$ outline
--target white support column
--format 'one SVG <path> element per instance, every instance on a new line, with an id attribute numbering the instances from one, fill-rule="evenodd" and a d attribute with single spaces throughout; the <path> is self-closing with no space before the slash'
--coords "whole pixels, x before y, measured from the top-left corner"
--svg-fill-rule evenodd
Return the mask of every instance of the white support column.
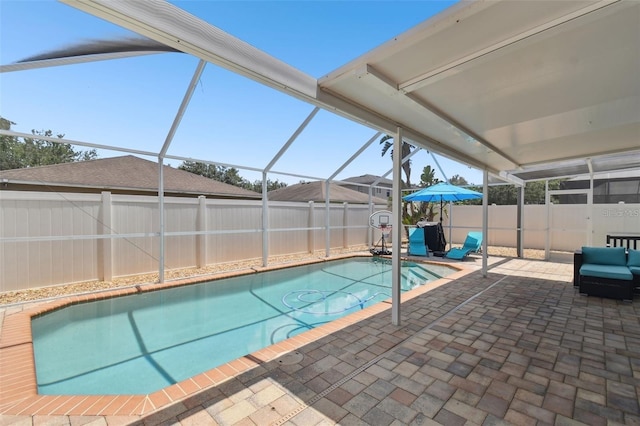
<path id="1" fill-rule="evenodd" d="M 452 224 L 453 220 L 452 216 L 453 210 L 453 206 L 452 202 L 449 202 L 448 211 L 448 240 L 449 248 L 453 247 L 452 246 Z M 445 246 L 445 250 L 447 250 L 446 244 Z"/>
<path id="2" fill-rule="evenodd" d="M 368 195 L 368 203 L 369 213 L 368 217 L 369 217 L 374 213 L 373 210 L 373 186 L 369 186 Z M 370 226 L 369 225 L 367 232 L 367 245 L 369 249 L 372 249 L 373 247 L 374 232 L 374 228 Z"/>
<path id="3" fill-rule="evenodd" d="M 517 189 L 518 193 L 518 197 L 517 216 L 517 257 L 524 258 L 524 210 L 524 203 L 525 187 L 520 185 Z"/>
<path id="4" fill-rule="evenodd" d="M 268 189 L 267 180 L 267 173 L 265 170 L 262 174 L 262 245 L 263 265 L 264 267 L 268 266 L 269 246 L 269 217 L 268 202 L 267 187 Z"/>
<path id="5" fill-rule="evenodd" d="M 309 253 L 313 254 L 315 251 L 315 229 L 314 231 L 315 226 L 314 201 L 308 201 L 309 206 L 308 227 L 310 228 L 308 232 L 308 247 Z"/>
<path id="6" fill-rule="evenodd" d="M 205 267 L 207 263 L 207 236 L 202 234 L 196 234 L 196 265 L 199 269 Z M 206 197 L 202 195 L 198 197 L 198 211 L 197 216 L 196 231 L 203 232 L 207 230 L 206 227 L 207 220 L 206 216 L 207 212 L 206 207 Z"/>
<path id="7" fill-rule="evenodd" d="M 401 180 L 402 145 L 403 133 L 402 128 L 398 127 L 394 140 L 393 153 L 393 176 L 392 199 L 392 325 L 399 326 L 401 322 L 401 276 L 400 259 L 402 228 L 402 203 Z"/>
<path id="8" fill-rule="evenodd" d="M 159 264 L 158 266 L 159 276 L 158 283 L 164 283 L 165 257 L 165 221 L 164 198 L 164 187 L 163 164 L 162 156 L 158 158 L 159 176 L 158 196 L 159 198 Z"/>
<path id="9" fill-rule="evenodd" d="M 175 135 L 177 129 L 189 104 L 195 88 L 205 67 L 207 62 L 201 59 L 198 64 L 178 110 L 171 127 L 165 139 L 165 141 L 158 155 L 159 173 L 159 184 L 158 188 L 159 204 L 160 239 L 159 246 L 159 283 L 164 283 L 165 256 L 165 223 L 164 200 L 164 189 L 163 166 L 163 162 L 168 149 Z"/>
<path id="10" fill-rule="evenodd" d="M 113 277 L 113 253 L 112 249 L 113 243 L 112 238 L 104 238 L 100 240 L 101 254 L 99 261 L 101 265 L 101 273 L 99 278 L 103 281 L 112 281 Z M 112 205 L 111 198 L 111 192 L 107 191 L 101 192 L 102 198 L 102 203 L 101 226 L 98 228 L 101 230 L 100 234 L 105 235 L 112 235 L 112 222 L 111 209 Z"/>
<path id="11" fill-rule="evenodd" d="M 330 228 L 330 181 L 326 179 L 325 184 L 325 243 L 325 256 L 328 257 L 330 256 L 330 242 L 331 244 Z"/>
<path id="12" fill-rule="evenodd" d="M 593 173 L 590 173 L 589 184 L 589 189 L 587 195 L 587 237 L 586 241 L 588 247 L 593 245 L 593 211 L 594 213 L 593 204 Z"/>
<path id="13" fill-rule="evenodd" d="M 348 203 L 344 201 L 343 206 L 343 234 L 342 232 L 343 240 L 343 248 L 348 248 Z"/>
<path id="14" fill-rule="evenodd" d="M 547 262 L 550 257 L 551 234 L 552 220 L 552 205 L 549 192 L 548 185 L 548 179 L 545 182 L 545 194 L 546 216 L 546 221 L 545 244 L 545 254 L 544 258 Z"/>
<path id="15" fill-rule="evenodd" d="M 488 272 L 488 241 L 489 237 L 488 232 L 488 171 L 484 169 L 483 174 L 483 189 L 482 208 L 483 212 L 482 223 L 482 231 L 483 235 L 482 248 L 482 274 L 486 279 Z"/>

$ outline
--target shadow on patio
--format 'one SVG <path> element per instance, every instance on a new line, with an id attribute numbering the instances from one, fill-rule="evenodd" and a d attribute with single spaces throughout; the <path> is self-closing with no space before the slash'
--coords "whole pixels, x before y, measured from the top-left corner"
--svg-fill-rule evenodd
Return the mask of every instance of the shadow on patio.
<path id="1" fill-rule="evenodd" d="M 402 304 L 402 327 L 390 325 L 390 310 L 352 325 L 208 390 L 147 416 L 136 424 L 286 424 L 305 425 L 328 424 L 354 425 L 425 424 L 575 424 L 640 423 L 640 304 L 637 296 L 633 303 L 581 296 L 571 283 L 571 265 L 515 259 L 507 259 L 493 265 L 486 279 L 477 271 Z"/>

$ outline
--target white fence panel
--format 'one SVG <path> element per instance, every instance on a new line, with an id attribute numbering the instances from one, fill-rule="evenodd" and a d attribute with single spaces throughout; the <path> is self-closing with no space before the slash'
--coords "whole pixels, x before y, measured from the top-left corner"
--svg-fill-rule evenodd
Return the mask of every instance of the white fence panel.
<path id="1" fill-rule="evenodd" d="M 68 237 L 97 234 L 100 205 L 100 195 L 90 194 L 60 194 L 2 191 L 0 195 L 1 199 L 0 218 L 0 237 L 17 239 L 2 243 L 0 266 L 0 291 L 10 291 L 61 283 L 69 283 L 90 280 L 97 275 L 97 241 L 68 238 Z M 25 238 L 42 238 L 46 241 L 17 240 Z"/>
<path id="2" fill-rule="evenodd" d="M 178 198 L 165 198 L 165 213 L 166 233 L 170 234 L 174 232 L 183 233 L 193 233 L 197 231 L 198 199 Z M 165 266 L 169 269 L 191 267 L 195 267 L 197 262 L 196 249 L 196 235 L 167 235 L 165 241 Z"/>
<path id="3" fill-rule="evenodd" d="M 553 250 L 564 251 L 573 251 L 587 244 L 588 238 L 587 234 L 589 217 L 587 205 L 573 204 L 575 205 L 557 205 L 553 204 L 548 207 L 551 209 L 549 221 L 550 232 L 548 234 L 550 241 L 550 246 Z M 593 243 L 598 243 L 596 238 Z"/>
<path id="4" fill-rule="evenodd" d="M 157 273 L 159 263 L 159 231 L 160 221 L 158 197 L 99 194 L 74 194 L 0 191 L 0 292 L 145 273 Z M 262 201 L 225 200 L 166 197 L 165 202 L 165 265 L 167 269 L 191 267 L 219 263 L 262 258 Z M 589 226 L 593 228 L 592 245 L 605 246 L 607 233 L 640 234 L 640 204 L 598 204 L 589 209 L 584 205 L 526 205 L 523 212 L 524 248 L 544 249 L 548 234 L 552 250 L 574 251 L 586 243 Z M 269 256 L 310 252 L 326 248 L 326 207 L 324 203 L 269 202 Z M 330 249 L 367 244 L 369 211 L 367 206 L 359 205 L 331 204 L 329 208 L 330 226 Z M 443 224 L 446 238 L 453 246 L 462 244 L 469 230 L 482 230 L 482 206 L 453 205 Z M 517 239 L 516 206 L 489 206 L 489 229 L 487 240 L 489 245 L 515 247 Z M 375 231 L 372 244 L 379 242 L 380 232 Z M 377 206 L 376 211 L 386 206 Z"/>
<path id="5" fill-rule="evenodd" d="M 290 254 L 305 253 L 309 251 L 309 231 L 304 228 L 309 228 L 310 207 L 308 203 L 280 202 L 269 202 L 269 209 L 270 230 L 269 237 L 269 254 L 274 256 Z M 292 228 L 301 228 L 300 230 L 290 231 L 277 231 Z"/>
<path id="6" fill-rule="evenodd" d="M 112 234 L 118 235 L 135 234 L 151 234 L 159 232 L 159 222 L 158 197 L 113 195 L 112 200 Z M 151 236 L 118 237 L 113 240 L 113 266 L 114 276 L 124 276 L 143 273 L 152 273 L 158 270 L 159 255 L 158 237 Z"/>
<path id="7" fill-rule="evenodd" d="M 594 205 L 593 214 L 594 240 L 603 243 L 597 245 L 604 245 L 606 242 L 606 234 L 631 234 L 640 235 L 640 204 L 619 204 L 615 205 L 607 204 L 599 204 Z"/>
<path id="8" fill-rule="evenodd" d="M 366 244 L 369 227 L 369 207 L 366 205 L 350 205 L 347 211 L 347 234 L 345 244 L 347 246 Z"/>
<path id="9" fill-rule="evenodd" d="M 262 233 L 257 231 L 262 228 L 262 209 L 261 202 L 255 201 L 218 200 L 212 199 L 206 201 L 206 230 L 224 232 L 207 236 L 207 263 L 211 264 L 259 258 L 262 252 Z M 251 232 L 229 232 L 247 230 Z"/>

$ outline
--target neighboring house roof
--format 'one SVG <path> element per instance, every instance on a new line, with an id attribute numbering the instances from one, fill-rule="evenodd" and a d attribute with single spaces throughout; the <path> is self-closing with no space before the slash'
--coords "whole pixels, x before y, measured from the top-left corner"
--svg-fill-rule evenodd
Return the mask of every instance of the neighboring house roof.
<path id="1" fill-rule="evenodd" d="M 310 201 L 319 202 L 325 202 L 326 198 L 326 186 L 324 182 L 319 181 L 296 184 L 268 192 L 268 199 L 272 201 L 289 201 L 306 202 Z M 342 186 L 332 182 L 329 189 L 330 195 L 330 202 L 345 202 L 357 204 L 365 204 L 369 203 L 369 195 Z M 371 201 L 375 204 L 387 204 L 387 200 L 379 197 L 373 197 Z"/>
<path id="2" fill-rule="evenodd" d="M 158 192 L 158 163 L 129 155 L 118 157 L 19 169 L 0 171 L 0 180 L 5 188 L 32 186 L 81 188 L 83 193 L 94 190 L 114 190 L 122 192 Z M 203 195 L 222 197 L 261 198 L 259 193 L 221 182 L 165 165 L 163 171 L 165 193 Z"/>
<path id="3" fill-rule="evenodd" d="M 376 184 L 379 186 L 385 186 L 392 187 L 393 183 L 392 180 L 369 174 L 365 174 L 360 176 L 347 178 L 342 180 L 345 182 L 350 182 L 359 183 L 363 184 L 370 185 L 377 180 L 380 179 L 380 181 Z"/>

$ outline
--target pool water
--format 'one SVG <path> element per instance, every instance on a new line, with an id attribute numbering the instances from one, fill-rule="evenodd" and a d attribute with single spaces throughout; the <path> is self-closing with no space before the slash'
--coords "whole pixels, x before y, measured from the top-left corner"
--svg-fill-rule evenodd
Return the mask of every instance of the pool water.
<path id="1" fill-rule="evenodd" d="M 380 258 L 353 258 L 254 274 L 70 306 L 32 320 L 32 329 L 38 389 L 39 393 L 52 395 L 127 394 L 148 394 L 315 327 L 389 298 L 391 294 L 391 262 Z M 401 290 L 406 291 L 455 271 L 445 266 L 403 262 Z"/>

